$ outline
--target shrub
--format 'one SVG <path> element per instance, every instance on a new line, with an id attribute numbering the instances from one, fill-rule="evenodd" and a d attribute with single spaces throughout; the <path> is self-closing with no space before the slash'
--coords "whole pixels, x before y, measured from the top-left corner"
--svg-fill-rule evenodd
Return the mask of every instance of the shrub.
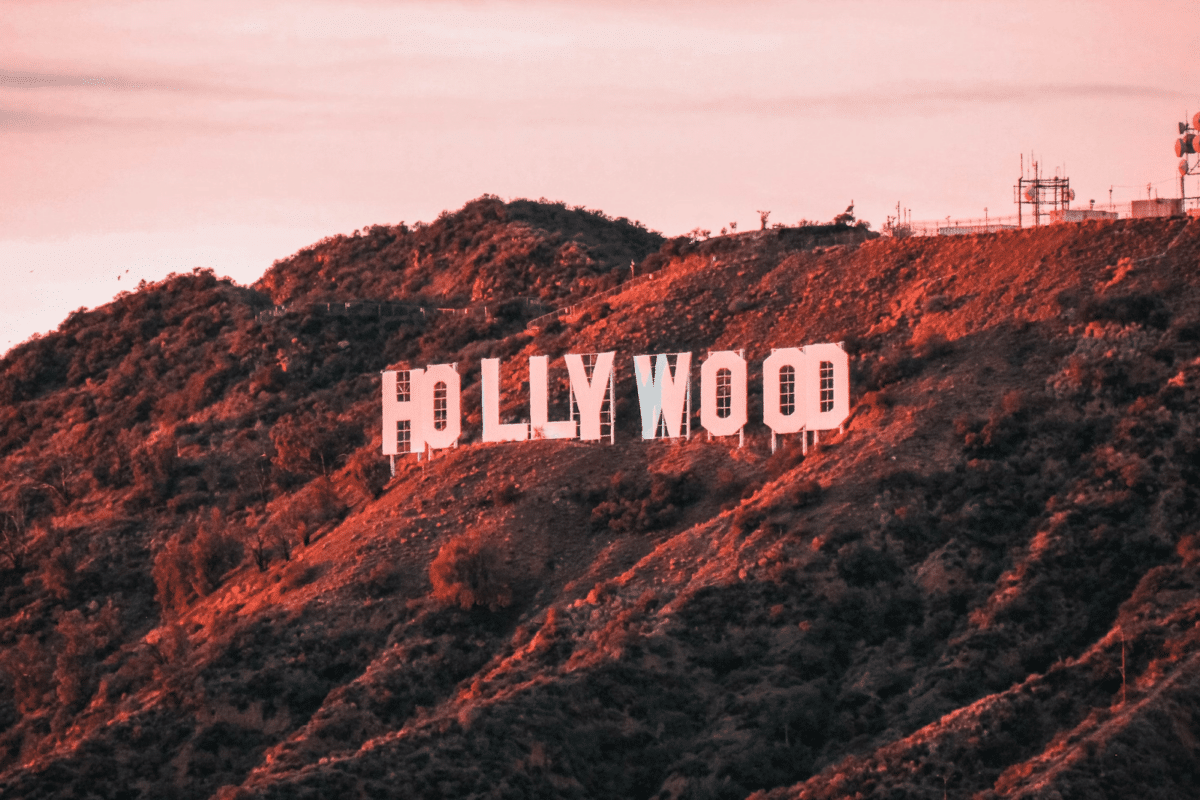
<path id="1" fill-rule="evenodd" d="M 177 447 L 173 438 L 160 438 L 150 442 L 146 442 L 138 447 L 132 455 L 132 466 L 133 476 L 131 501 L 133 505 L 153 503 L 164 500 L 169 496 L 177 470 Z"/>
<path id="2" fill-rule="evenodd" d="M 287 414 L 280 418 L 271 429 L 270 437 L 276 453 L 272 463 L 279 469 L 305 477 L 327 476 L 337 469 L 348 454 L 361 444 L 363 438 L 361 429 L 340 420 L 323 408 L 317 408 L 312 415 Z"/>
<path id="3" fill-rule="evenodd" d="M 767 477 L 772 480 L 780 477 L 803 462 L 805 457 L 801 443 L 798 437 L 782 440 L 781 446 L 770 456 L 765 465 Z"/>
<path id="4" fill-rule="evenodd" d="M 504 506 L 511 505 L 517 501 L 521 494 L 519 487 L 512 480 L 507 480 L 500 485 L 496 491 L 495 498 L 496 505 Z"/>
<path id="5" fill-rule="evenodd" d="M 366 501 L 374 500 L 381 494 L 391 477 L 387 462 L 372 448 L 362 448 L 354 453 L 349 462 L 350 469 L 349 473 L 352 483 Z"/>
<path id="6" fill-rule="evenodd" d="M 591 517 L 593 525 L 598 528 L 605 527 L 617 533 L 638 532 L 650 532 L 673 524 L 678 518 L 683 508 L 696 502 L 700 496 L 699 484 L 694 475 L 687 472 L 674 475 L 651 474 L 648 481 L 641 477 L 618 471 L 611 478 L 604 498 L 593 509 Z"/>
<path id="7" fill-rule="evenodd" d="M 155 597 L 165 617 L 181 612 L 192 598 L 192 588 L 190 559 L 186 547 L 178 536 L 169 540 L 155 558 L 152 570 L 152 575 L 156 589 Z"/>
<path id="8" fill-rule="evenodd" d="M 903 571 L 890 552 L 879 550 L 861 543 L 855 543 L 842 546 L 838 552 L 837 568 L 839 574 L 845 581 L 853 586 L 868 586 L 894 578 Z"/>
<path id="9" fill-rule="evenodd" d="M 67 601 L 74 592 L 78 577 L 77 573 L 80 559 L 70 539 L 65 539 L 52 550 L 42 565 L 42 578 L 44 587 L 60 601 Z"/>
<path id="10" fill-rule="evenodd" d="M 96 658 L 97 642 L 95 634 L 78 609 L 67 612 L 61 617 L 56 628 L 64 642 L 57 655 L 54 677 L 59 702 L 70 711 L 76 710 L 95 692 L 96 676 Z"/>
<path id="11" fill-rule="evenodd" d="M 202 517 L 196 535 L 191 544 L 190 549 L 191 583 L 194 589 L 201 596 L 211 593 L 220 583 L 225 574 L 240 562 L 242 555 L 240 543 L 226 532 L 226 523 L 219 509 L 213 508 L 206 517 Z"/>
<path id="12" fill-rule="evenodd" d="M 19 640 L 16 645 L 0 650 L 0 667 L 8 676 L 12 689 L 12 696 L 19 713 L 24 714 L 32 713 L 42 707 L 44 696 L 51 686 L 53 677 L 54 665 L 52 658 L 43 644 L 32 634 L 24 634 Z"/>
<path id="13" fill-rule="evenodd" d="M 912 346 L 914 356 L 919 359 L 928 360 L 943 358 L 953 352 L 953 346 L 942 333 L 928 330 L 923 330 L 917 335 L 913 337 Z"/>
<path id="14" fill-rule="evenodd" d="M 1128 295 L 1102 298 L 1090 298 L 1084 302 L 1080 311 L 1080 321 L 1109 321 L 1121 324 L 1137 324 L 1160 330 L 1166 329 L 1170 321 L 1170 312 L 1163 300 L 1155 295 L 1143 294 Z"/>
<path id="15" fill-rule="evenodd" d="M 801 508 L 818 504 L 822 497 L 823 491 L 819 482 L 814 479 L 796 482 L 787 488 L 787 497 L 794 507 Z"/>
<path id="16" fill-rule="evenodd" d="M 401 576 L 394 564 L 387 560 L 381 560 L 370 569 L 365 584 L 370 596 L 374 598 L 381 598 L 393 594 L 401 588 Z"/>
<path id="17" fill-rule="evenodd" d="M 239 563 L 242 557 L 241 544 L 226 532 L 225 520 L 218 509 L 212 509 L 178 535 L 169 540 L 155 557 L 152 573 L 156 588 L 156 600 L 166 615 L 182 611 L 196 596 L 206 596 L 217 588 L 225 574 Z"/>
<path id="18" fill-rule="evenodd" d="M 253 561 L 260 572 L 265 572 L 270 565 L 271 557 L 271 533 L 267 526 L 259 524 L 248 529 L 246 543 Z"/>
<path id="19" fill-rule="evenodd" d="M 508 606 L 512 599 L 511 589 L 503 573 L 501 553 L 495 546 L 477 533 L 457 535 L 440 548 L 438 555 L 430 565 L 429 574 L 435 599 L 444 604 L 469 609 L 477 605 L 486 606 L 492 610 Z"/>

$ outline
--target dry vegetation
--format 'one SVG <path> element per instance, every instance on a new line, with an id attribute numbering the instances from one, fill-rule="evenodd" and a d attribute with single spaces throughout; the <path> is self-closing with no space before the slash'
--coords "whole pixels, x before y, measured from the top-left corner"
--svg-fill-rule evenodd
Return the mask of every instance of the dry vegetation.
<path id="1" fill-rule="evenodd" d="M 327 240 L 275 265 L 255 288 L 238 287 L 202 271 L 143 287 L 9 352 L 0 365 L 0 797 L 248 797 L 913 798 L 1191 798 L 1200 779 L 1200 510 L 1200 284 L 1200 220 L 1122 221 L 962 238 L 871 240 L 844 225 L 666 242 L 635 224 L 563 205 L 481 198 L 429 225 L 382 227 Z M 640 442 L 630 358 L 636 353 L 745 347 L 753 369 L 771 347 L 834 340 L 851 351 L 853 404 L 848 430 L 803 456 L 792 441 L 772 457 L 760 425 L 740 451 L 731 441 Z M 618 349 L 617 445 L 539 441 L 517 446 L 479 444 L 479 358 L 504 357 L 505 414 L 522 415 L 525 357 Z M 401 462 L 393 480 L 378 453 L 378 370 L 399 361 L 460 363 L 467 438 L 429 463 Z M 660 276 L 535 330 L 524 323 L 542 309 L 620 283 L 631 260 Z M 488 314 L 422 315 L 413 308 L 488 303 Z M 332 310 L 323 304 L 354 299 L 393 305 Z M 751 419 L 762 412 L 758 376 L 751 374 Z M 852 236 L 860 245 L 825 247 L 831 236 Z M 292 304 L 282 316 L 259 315 L 276 303 Z"/>

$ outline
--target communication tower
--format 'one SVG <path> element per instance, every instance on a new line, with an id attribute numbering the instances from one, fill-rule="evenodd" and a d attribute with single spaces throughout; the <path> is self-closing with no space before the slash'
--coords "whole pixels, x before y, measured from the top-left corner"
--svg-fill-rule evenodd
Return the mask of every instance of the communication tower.
<path id="1" fill-rule="evenodd" d="M 1026 177 L 1022 153 L 1021 160 L 1021 174 L 1014 188 L 1014 201 L 1018 206 L 1018 227 L 1023 226 L 1023 212 L 1025 206 L 1031 206 L 1035 226 L 1041 225 L 1043 216 L 1049 216 L 1051 212 L 1069 209 L 1071 201 L 1075 200 L 1075 192 L 1069 187 L 1069 178 L 1056 176 L 1051 178 L 1041 177 L 1039 163 L 1031 158 L 1033 177 Z"/>
<path id="2" fill-rule="evenodd" d="M 1175 141 L 1174 149 L 1176 157 L 1181 159 L 1178 164 L 1178 170 L 1180 177 L 1180 193 L 1181 201 L 1189 199 L 1186 194 L 1185 187 L 1185 180 L 1188 175 L 1200 175 L 1200 111 L 1192 116 L 1190 125 L 1186 122 L 1178 122 L 1179 138 Z"/>

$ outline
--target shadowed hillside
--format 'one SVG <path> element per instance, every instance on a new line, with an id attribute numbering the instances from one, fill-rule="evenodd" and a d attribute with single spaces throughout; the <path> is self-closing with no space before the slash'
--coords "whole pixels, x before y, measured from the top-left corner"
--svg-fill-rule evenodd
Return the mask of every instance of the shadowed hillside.
<path id="1" fill-rule="evenodd" d="M 696 242 L 663 239 L 625 221 L 553 204 L 480 199 L 422 229 L 382 228 L 327 240 L 277 264 L 249 290 L 202 272 L 172 278 L 66 320 L 57 332 L 17 347 L 0 362 L 0 681 L 0 797 L 891 798 L 1189 798 L 1200 779 L 1200 575 L 1200 443 L 1200 220 L 1123 221 L 938 239 L 871 239 L 851 229 L 773 229 Z M 505 419 L 525 415 L 527 356 L 617 350 L 617 443 L 480 444 L 480 358 L 501 357 Z M 734 440 L 640 441 L 633 354 L 739 348 L 750 362 L 750 423 L 743 449 Z M 851 356 L 851 420 L 805 455 L 790 441 L 772 456 L 761 421 L 761 360 L 775 347 L 842 340 Z M 379 452 L 379 370 L 397 362 L 460 364 L 465 438 L 427 463 L 400 459 L 394 479 Z M 631 261 L 656 276 L 532 329 L 530 300 L 555 306 L 619 284 Z M 389 313 L 324 312 L 318 303 L 389 300 Z M 400 308 L 495 303 L 484 315 L 402 313 Z M 860 244 L 816 246 L 833 233 Z"/>

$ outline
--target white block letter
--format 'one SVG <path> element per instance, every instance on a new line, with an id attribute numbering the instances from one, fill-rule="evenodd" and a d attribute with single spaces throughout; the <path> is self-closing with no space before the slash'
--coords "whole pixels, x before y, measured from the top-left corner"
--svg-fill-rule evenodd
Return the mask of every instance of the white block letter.
<path id="1" fill-rule="evenodd" d="M 809 358 L 800 348 L 782 348 L 774 351 L 763 363 L 763 421 L 774 433 L 780 435 L 798 432 L 803 429 L 806 418 L 801 379 L 811 371 Z M 781 381 L 781 371 L 785 372 Z"/>
<path id="2" fill-rule="evenodd" d="M 483 425 L 482 442 L 523 441 L 528 438 L 528 424 L 522 423 L 500 424 L 499 419 L 499 409 L 500 359 L 481 359 L 482 392 L 482 411 Z"/>
<path id="3" fill-rule="evenodd" d="M 798 402 L 804 403 L 796 412 L 804 415 L 804 427 L 808 430 L 831 430 L 839 427 L 849 415 L 849 368 L 848 355 L 839 344 L 825 343 L 810 345 L 802 348 L 808 363 L 803 373 L 798 373 Z"/>
<path id="4" fill-rule="evenodd" d="M 668 437 L 679 437 L 685 400 L 690 389 L 690 353 L 678 353 L 676 357 L 675 373 L 672 377 L 666 354 L 660 354 L 655 357 L 653 374 L 649 355 L 639 355 L 634 358 L 635 374 L 638 390 L 644 439 L 655 439 L 660 417 L 664 419 Z"/>
<path id="5" fill-rule="evenodd" d="M 389 370 L 382 373 L 382 447 L 384 456 L 406 453 L 421 453 L 424 449 L 421 421 L 422 417 L 419 408 L 419 389 L 424 369 L 401 370 L 400 381 L 396 371 Z M 398 447 L 399 423 L 407 422 L 407 443 L 404 448 Z"/>
<path id="6" fill-rule="evenodd" d="M 702 366 L 701 375 L 701 425 L 713 436 L 724 436 L 738 433 L 747 422 L 747 366 L 745 360 L 735 351 L 719 351 L 711 354 Z"/>
<path id="7" fill-rule="evenodd" d="M 576 422 L 572 420 L 549 422 L 548 417 L 548 356 L 531 356 L 529 360 L 530 410 L 531 437 L 535 438 L 556 439 L 574 439 L 576 434 Z"/>
<path id="8" fill-rule="evenodd" d="M 451 364 L 428 366 L 420 382 L 419 400 L 422 423 L 422 436 L 431 449 L 447 448 L 455 445 L 461 432 L 461 377 Z"/>
<path id="9" fill-rule="evenodd" d="M 580 439 L 587 441 L 601 439 L 601 412 L 605 395 L 608 391 L 615 352 L 598 353 L 591 381 L 589 382 L 581 355 L 568 353 L 565 357 L 569 372 L 571 389 L 580 412 Z"/>

